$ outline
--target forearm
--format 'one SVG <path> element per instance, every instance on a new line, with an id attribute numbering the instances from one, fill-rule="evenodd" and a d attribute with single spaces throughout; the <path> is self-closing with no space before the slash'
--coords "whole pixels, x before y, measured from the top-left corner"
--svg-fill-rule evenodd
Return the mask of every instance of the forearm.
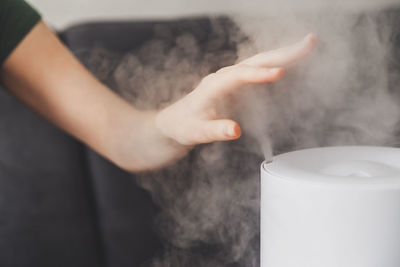
<path id="1" fill-rule="evenodd" d="M 5 63 L 1 73 L 2 82 L 14 95 L 44 117 L 82 141 L 107 158 L 124 168 L 134 171 L 150 168 L 145 164 L 152 156 L 148 146 L 144 147 L 144 143 L 165 143 L 165 149 L 167 153 L 171 153 L 168 142 L 159 134 L 154 123 L 155 112 L 145 112 L 137 110 L 93 77 L 75 58 L 43 23 L 39 23 L 16 49 Z M 163 152 L 161 144 L 159 153 Z"/>

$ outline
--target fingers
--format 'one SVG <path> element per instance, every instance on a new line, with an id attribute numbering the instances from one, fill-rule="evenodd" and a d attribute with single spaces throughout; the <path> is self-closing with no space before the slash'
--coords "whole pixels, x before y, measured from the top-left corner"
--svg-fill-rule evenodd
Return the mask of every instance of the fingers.
<path id="1" fill-rule="evenodd" d="M 271 68 L 257 67 L 245 65 L 236 65 L 228 67 L 222 69 L 216 73 L 209 75 L 204 79 L 200 85 L 211 94 L 217 96 L 221 96 L 231 92 L 236 89 L 244 85 L 249 84 L 253 84 L 270 82 L 274 82 L 280 79 L 284 74 L 284 69 L 280 68 Z"/>
<path id="2" fill-rule="evenodd" d="M 313 34 L 309 34 L 299 42 L 293 45 L 275 50 L 270 51 L 258 54 L 239 63 L 253 66 L 266 67 L 284 67 L 290 65 L 294 63 L 308 54 L 312 51 L 316 44 L 316 36 Z"/>
<path id="3" fill-rule="evenodd" d="M 292 64 L 312 51 L 316 43 L 316 38 L 314 34 L 309 34 L 301 41 L 291 46 L 259 54 L 235 65 L 223 68 L 217 72 L 204 78 L 201 84 L 204 87 L 208 88 L 209 92 L 215 96 L 220 96 L 244 85 L 249 84 L 272 82 L 274 82 L 282 78 L 284 71 L 283 67 Z"/>
<path id="4" fill-rule="evenodd" d="M 213 120 L 211 121 L 205 121 L 198 125 L 196 131 L 194 143 L 196 144 L 205 143 L 210 143 L 216 141 L 225 141 L 237 139 L 241 136 L 241 130 L 238 124 L 231 120 Z"/>

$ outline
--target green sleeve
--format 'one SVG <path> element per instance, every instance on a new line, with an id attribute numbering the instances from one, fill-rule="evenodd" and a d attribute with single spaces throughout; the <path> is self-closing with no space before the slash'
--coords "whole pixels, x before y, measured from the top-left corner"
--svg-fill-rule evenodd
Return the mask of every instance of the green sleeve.
<path id="1" fill-rule="evenodd" d="M 6 59 L 23 39 L 30 31 L 39 21 L 40 17 L 39 13 L 23 0 L 0 0 L 0 68 Z"/>

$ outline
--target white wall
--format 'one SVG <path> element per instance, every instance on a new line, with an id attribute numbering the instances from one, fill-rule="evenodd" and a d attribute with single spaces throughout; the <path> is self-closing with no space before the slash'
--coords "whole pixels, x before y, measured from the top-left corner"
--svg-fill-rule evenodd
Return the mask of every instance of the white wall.
<path id="1" fill-rule="evenodd" d="M 61 28 L 77 22 L 98 19 L 119 19 L 142 18 L 167 17 L 185 16 L 208 13 L 217 13 L 225 8 L 222 2 L 217 6 L 213 1 L 173 0 L 168 1 L 158 0 L 27 0 L 40 11 L 46 21 L 57 28 Z M 242 2 L 238 1 L 233 0 L 233 2 Z"/>
<path id="2" fill-rule="evenodd" d="M 391 3 L 399 3 L 400 0 L 26 0 L 37 7 L 47 22 L 59 29 L 77 22 L 100 19 L 123 19 L 142 18 L 169 17 L 184 16 L 204 14 L 229 13 L 257 13 L 262 15 L 270 13 L 278 13 L 283 10 L 294 9 L 314 9 L 329 5 L 338 5 L 342 7 L 355 9 L 366 8 L 373 6 L 387 5 Z"/>

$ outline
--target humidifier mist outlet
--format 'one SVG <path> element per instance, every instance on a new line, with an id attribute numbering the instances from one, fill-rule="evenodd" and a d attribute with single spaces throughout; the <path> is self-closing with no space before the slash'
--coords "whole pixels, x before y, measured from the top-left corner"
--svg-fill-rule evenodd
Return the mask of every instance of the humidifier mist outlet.
<path id="1" fill-rule="evenodd" d="M 400 267 L 400 149 L 379 147 L 327 147 L 292 152 L 276 156 L 272 162 L 264 162 L 261 167 L 261 267 Z"/>

